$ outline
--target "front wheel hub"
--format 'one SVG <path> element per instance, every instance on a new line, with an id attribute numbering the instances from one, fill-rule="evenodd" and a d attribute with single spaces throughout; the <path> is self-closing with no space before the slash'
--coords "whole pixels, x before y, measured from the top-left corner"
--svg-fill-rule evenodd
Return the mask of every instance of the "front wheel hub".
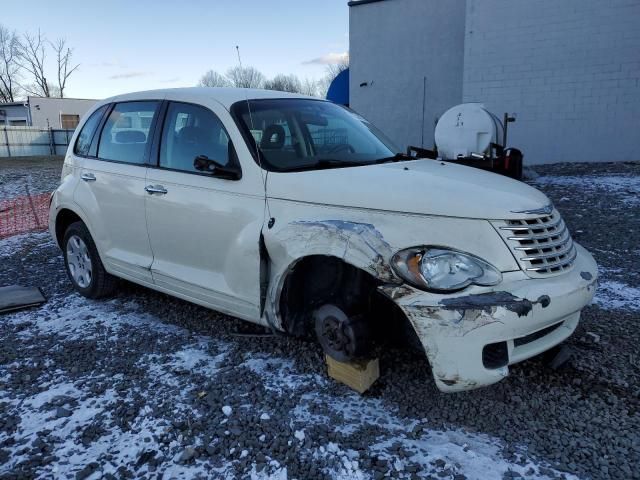
<path id="1" fill-rule="evenodd" d="M 334 359 L 341 362 L 349 362 L 366 358 L 371 349 L 371 340 L 369 330 L 365 322 L 360 316 L 348 317 L 344 311 L 335 305 L 325 304 L 313 313 L 316 335 L 325 353 Z"/>

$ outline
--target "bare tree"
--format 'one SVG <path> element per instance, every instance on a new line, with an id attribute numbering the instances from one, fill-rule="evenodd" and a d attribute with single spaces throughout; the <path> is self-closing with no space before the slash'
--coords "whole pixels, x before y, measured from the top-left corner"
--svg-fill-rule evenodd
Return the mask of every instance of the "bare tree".
<path id="1" fill-rule="evenodd" d="M 265 79 L 264 75 L 257 69 L 251 66 L 245 67 L 236 66 L 236 67 L 231 68 L 227 71 L 226 76 L 234 87 L 241 88 L 260 88 L 264 85 Z"/>
<path id="2" fill-rule="evenodd" d="M 267 80 L 264 84 L 265 89 L 281 91 L 285 92 L 298 93 L 302 92 L 302 86 L 301 82 L 298 77 L 292 74 L 289 75 L 279 74 L 270 80 Z"/>
<path id="3" fill-rule="evenodd" d="M 209 70 L 202 76 L 197 86 L 206 87 L 228 87 L 232 85 L 228 78 L 212 70 Z"/>
<path id="4" fill-rule="evenodd" d="M 13 102 L 15 101 L 19 91 L 20 66 L 17 61 L 18 57 L 18 45 L 19 39 L 15 33 L 0 25 L 0 101 L 5 102 Z"/>
<path id="5" fill-rule="evenodd" d="M 318 88 L 320 96 L 325 97 L 329 87 L 331 83 L 337 76 L 340 73 L 348 68 L 349 68 L 349 59 L 348 55 L 341 58 L 338 62 L 334 63 L 328 64 L 325 69 L 325 76 L 319 80 L 318 84 Z"/>
<path id="6" fill-rule="evenodd" d="M 54 43 L 50 43 L 56 54 L 57 64 L 57 73 L 58 83 L 57 88 L 59 97 L 63 98 L 66 85 L 68 79 L 75 70 L 81 65 L 77 64 L 73 67 L 72 58 L 72 49 L 66 46 L 66 39 L 60 38 Z"/>
<path id="7" fill-rule="evenodd" d="M 45 75 L 44 65 L 46 54 L 45 48 L 46 40 L 39 30 L 37 35 L 25 33 L 22 39 L 18 44 L 18 61 L 21 67 L 29 73 L 32 78 L 33 83 L 29 84 L 23 84 L 22 87 L 26 92 L 36 96 L 50 97 L 50 87 Z"/>
<path id="8" fill-rule="evenodd" d="M 311 96 L 319 96 L 319 90 L 318 86 L 319 82 L 313 79 L 305 78 L 301 83 L 300 93 Z"/>
<path id="9" fill-rule="evenodd" d="M 338 61 L 336 63 L 332 63 L 327 65 L 325 70 L 326 76 L 332 80 L 340 73 L 345 70 L 349 68 L 349 59 L 348 55 L 343 57 Z"/>

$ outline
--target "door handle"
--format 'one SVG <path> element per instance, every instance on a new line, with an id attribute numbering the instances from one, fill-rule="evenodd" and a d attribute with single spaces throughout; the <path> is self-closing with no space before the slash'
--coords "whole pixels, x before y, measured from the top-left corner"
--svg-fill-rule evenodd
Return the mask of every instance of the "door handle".
<path id="1" fill-rule="evenodd" d="M 167 190 L 161 185 L 149 185 L 145 187 L 145 191 L 150 194 L 160 194 L 162 195 L 167 194 Z"/>
<path id="2" fill-rule="evenodd" d="M 82 173 L 81 175 L 81 179 L 86 182 L 89 182 L 96 181 L 96 178 L 94 174 L 92 173 Z"/>

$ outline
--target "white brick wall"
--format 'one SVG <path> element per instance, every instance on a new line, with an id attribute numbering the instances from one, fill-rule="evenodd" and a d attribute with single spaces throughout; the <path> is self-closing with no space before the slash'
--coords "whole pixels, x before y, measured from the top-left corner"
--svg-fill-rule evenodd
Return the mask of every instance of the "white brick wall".
<path id="1" fill-rule="evenodd" d="M 350 7 L 350 105 L 379 127 L 403 150 L 410 144 L 420 146 L 424 135 L 424 145 L 430 148 L 433 144 L 434 120 L 452 105 L 459 103 L 462 96 L 462 78 L 464 39 L 465 0 L 389 0 Z M 426 75 L 427 83 L 423 132 L 422 123 L 423 80 Z"/>
<path id="2" fill-rule="evenodd" d="M 481 101 L 491 110 L 500 115 L 506 111 L 517 113 L 517 121 L 510 129 L 510 144 L 522 148 L 527 163 L 545 163 L 561 161 L 599 161 L 640 160 L 640 11 L 640 0 L 467 0 L 463 94 L 463 101 Z"/>
<path id="3" fill-rule="evenodd" d="M 522 148 L 528 164 L 564 161 L 611 161 L 640 160 L 640 0 L 387 0 L 350 7 L 351 105 L 375 123 L 403 148 L 408 144 L 420 144 L 422 109 L 422 77 L 428 76 L 424 137 L 426 146 L 432 146 L 433 120 L 448 108 L 463 101 L 480 101 L 500 117 L 505 111 L 517 113 L 517 122 L 510 126 L 510 145 Z M 370 86 L 359 87 L 365 80 Z"/>

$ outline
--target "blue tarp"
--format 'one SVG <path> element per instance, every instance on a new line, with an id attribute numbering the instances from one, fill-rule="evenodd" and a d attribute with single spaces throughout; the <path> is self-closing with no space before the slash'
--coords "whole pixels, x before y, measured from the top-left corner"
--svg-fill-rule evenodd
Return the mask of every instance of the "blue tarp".
<path id="1" fill-rule="evenodd" d="M 349 104 L 349 69 L 347 68 L 337 75 L 330 85 L 327 92 L 326 99 L 336 103 L 348 106 Z"/>

